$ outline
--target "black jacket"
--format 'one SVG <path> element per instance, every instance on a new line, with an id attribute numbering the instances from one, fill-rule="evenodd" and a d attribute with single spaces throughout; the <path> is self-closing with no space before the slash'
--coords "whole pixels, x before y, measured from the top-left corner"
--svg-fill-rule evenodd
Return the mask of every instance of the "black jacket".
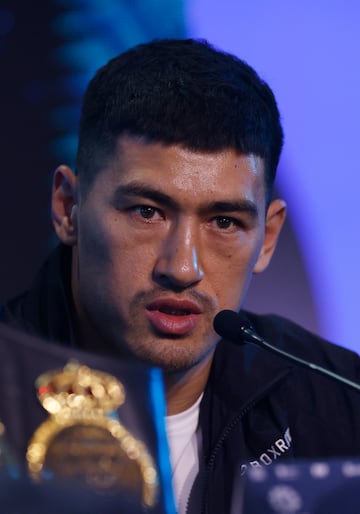
<path id="1" fill-rule="evenodd" d="M 280 459 L 297 458 L 360 456 L 360 395 L 346 387 L 306 369 L 291 365 L 283 359 L 252 345 L 238 345 L 222 340 L 217 347 L 211 372 L 200 408 L 200 422 L 202 441 L 202 454 L 196 491 L 201 490 L 200 505 L 195 505 L 198 499 L 190 498 L 190 513 L 225 514 L 230 512 L 234 479 L 245 473 L 249 466 L 268 466 Z M 60 246 L 45 264 L 31 289 L 5 306 L 0 313 L 0 321 L 72 347 L 78 347 L 70 291 L 70 249 Z M 278 316 L 263 316 L 247 313 L 255 330 L 271 343 L 302 358 L 318 364 L 360 383 L 360 359 L 355 353 L 325 341 L 295 324 Z"/>

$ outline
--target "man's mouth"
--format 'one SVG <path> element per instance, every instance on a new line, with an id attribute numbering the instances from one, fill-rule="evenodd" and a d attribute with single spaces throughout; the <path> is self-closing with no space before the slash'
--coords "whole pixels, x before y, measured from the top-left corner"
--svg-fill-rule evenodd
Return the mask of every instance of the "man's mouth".
<path id="1" fill-rule="evenodd" d="M 146 309 L 147 315 L 151 324 L 156 331 L 163 334 L 176 335 L 185 335 L 193 330 L 198 322 L 202 311 L 199 305 L 194 302 L 186 300 L 161 299 L 151 302 Z"/>
<path id="2" fill-rule="evenodd" d="M 164 313 L 167 314 L 175 316 L 185 316 L 191 314 L 191 311 L 189 310 L 177 310 L 168 308 L 160 308 L 159 311 Z"/>

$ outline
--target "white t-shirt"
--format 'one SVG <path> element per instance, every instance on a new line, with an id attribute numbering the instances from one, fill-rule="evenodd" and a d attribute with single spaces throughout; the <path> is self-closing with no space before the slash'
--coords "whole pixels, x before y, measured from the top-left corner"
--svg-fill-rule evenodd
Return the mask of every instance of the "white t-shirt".
<path id="1" fill-rule="evenodd" d="M 199 469 L 199 443 L 197 433 L 201 395 L 195 403 L 187 410 L 178 414 L 170 416 L 166 416 L 165 421 L 168 440 L 170 451 L 170 459 L 173 476 L 172 480 L 176 507 L 178 514 L 185 514 L 188 500 L 192 485 Z"/>

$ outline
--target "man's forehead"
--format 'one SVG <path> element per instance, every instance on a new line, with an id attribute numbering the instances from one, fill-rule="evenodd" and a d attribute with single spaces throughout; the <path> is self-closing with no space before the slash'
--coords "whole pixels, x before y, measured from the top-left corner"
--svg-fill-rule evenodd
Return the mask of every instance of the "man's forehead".
<path id="1" fill-rule="evenodd" d="M 266 192 L 264 172 L 264 159 L 254 154 L 242 154 L 231 148 L 217 151 L 203 151 L 194 150 L 179 144 L 169 145 L 159 142 L 150 141 L 143 137 L 123 135 L 118 138 L 114 154 L 108 158 L 98 173 L 95 182 L 105 188 L 109 193 L 121 184 L 136 181 L 147 182 L 153 186 L 162 190 L 169 191 L 170 186 L 175 187 L 180 192 L 193 194 L 196 190 L 207 195 L 213 195 L 215 200 L 220 200 L 219 193 L 226 193 L 224 196 L 241 197 L 262 203 Z"/>
<path id="2" fill-rule="evenodd" d="M 165 159 L 172 156 L 174 152 L 181 157 L 184 163 L 190 162 L 193 169 L 201 167 L 205 162 L 207 166 L 210 162 L 215 166 L 220 163 L 223 163 L 225 154 L 230 159 L 237 162 L 233 165 L 236 167 L 242 162 L 246 161 L 252 171 L 259 175 L 264 173 L 264 162 L 263 158 L 253 153 L 242 153 L 232 147 L 228 147 L 214 150 L 195 149 L 183 144 L 168 144 L 161 141 L 157 141 L 151 140 L 143 136 L 138 136 L 125 134 L 118 137 L 114 158 L 123 162 L 128 160 L 132 161 L 142 158 L 144 154 L 149 155 L 150 153 L 153 158 Z"/>
<path id="3" fill-rule="evenodd" d="M 109 173 L 101 173 L 102 177 L 98 177 L 107 191 L 120 201 L 120 196 L 147 198 L 166 204 L 181 205 L 189 204 L 198 209 L 211 205 L 231 211 L 229 205 L 233 205 L 235 210 L 263 211 L 263 204 L 265 204 L 265 190 L 263 173 L 264 167 L 262 158 L 252 154 L 240 154 L 231 149 L 214 152 L 194 151 L 180 145 L 166 145 L 132 137 L 121 137 L 116 154 L 109 164 Z"/>

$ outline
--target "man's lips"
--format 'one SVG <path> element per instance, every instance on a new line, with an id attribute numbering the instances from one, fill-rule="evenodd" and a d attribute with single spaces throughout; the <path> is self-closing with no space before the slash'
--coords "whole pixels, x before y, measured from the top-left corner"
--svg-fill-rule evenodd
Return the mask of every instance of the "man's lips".
<path id="1" fill-rule="evenodd" d="M 194 329 L 200 318 L 202 311 L 201 307 L 197 303 L 188 300 L 158 299 L 147 305 L 146 311 L 150 322 L 155 329 L 163 334 L 176 335 L 184 335 L 190 332 Z"/>

